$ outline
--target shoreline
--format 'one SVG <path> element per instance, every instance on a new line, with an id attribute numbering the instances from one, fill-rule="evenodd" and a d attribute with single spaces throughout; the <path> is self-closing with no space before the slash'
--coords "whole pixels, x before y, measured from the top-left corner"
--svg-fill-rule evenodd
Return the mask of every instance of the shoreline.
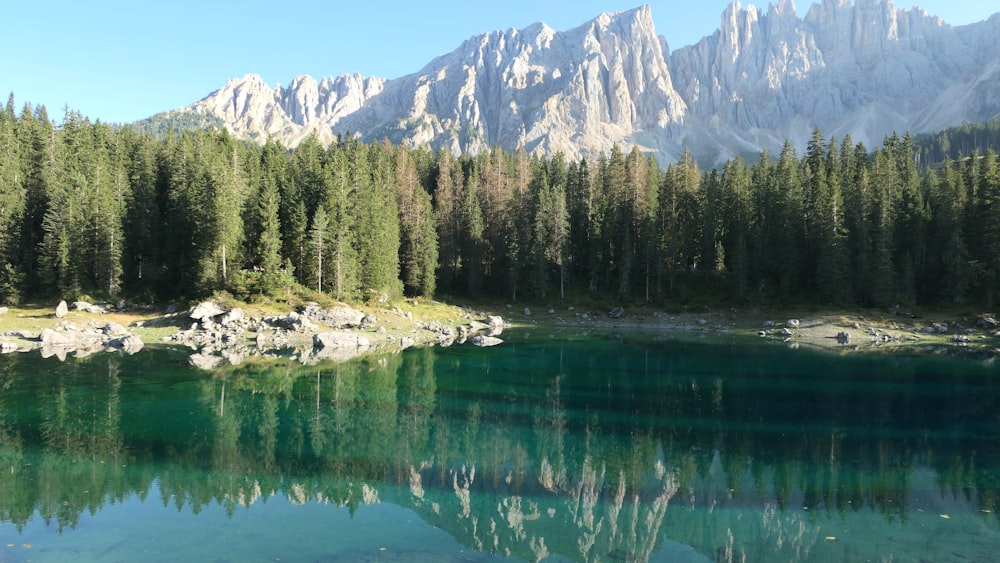
<path id="1" fill-rule="evenodd" d="M 528 307 L 468 307 L 423 300 L 405 300 L 392 305 L 360 306 L 337 305 L 325 310 L 313 303 L 298 313 L 276 305 L 261 306 L 242 303 L 221 304 L 217 298 L 183 311 L 174 306 L 135 310 L 78 302 L 57 314 L 57 308 L 33 306 L 0 310 L 0 353 L 40 351 L 44 356 L 81 357 L 107 351 L 135 353 L 145 345 L 186 347 L 192 351 L 192 364 L 206 369 L 239 364 L 254 357 L 274 357 L 279 350 L 305 363 L 327 359 L 342 360 L 368 353 L 395 352 L 414 346 L 465 344 L 478 334 L 484 336 L 475 345 L 501 344 L 504 330 L 570 330 L 751 336 L 792 346 L 839 353 L 929 353 L 976 352 L 994 359 L 1000 356 L 1000 323 L 987 314 L 977 316 L 936 313 L 921 317 L 866 313 L 743 311 L 738 310 L 670 313 L 650 308 L 577 309 L 571 306 L 533 311 Z M 196 310 L 213 303 L 211 316 Z M 318 334 L 334 339 L 321 344 Z M 347 322 L 334 315 L 349 315 Z"/>

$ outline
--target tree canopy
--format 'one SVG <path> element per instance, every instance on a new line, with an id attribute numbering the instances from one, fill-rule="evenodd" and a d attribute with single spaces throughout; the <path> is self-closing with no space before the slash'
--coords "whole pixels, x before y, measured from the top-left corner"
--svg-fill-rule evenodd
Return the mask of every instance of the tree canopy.
<path id="1" fill-rule="evenodd" d="M 1000 167 L 992 142 L 994 126 L 969 127 L 917 142 L 908 135 L 889 135 L 874 153 L 848 138 L 838 141 L 815 130 L 802 156 L 787 142 L 776 158 L 764 151 L 754 163 L 736 157 L 716 170 L 702 170 L 688 152 L 664 169 L 652 157 L 616 146 L 609 153 L 577 161 L 495 149 L 474 156 L 359 141 L 347 136 L 324 148 L 313 135 L 291 151 L 271 141 L 259 146 L 238 141 L 222 130 L 169 133 L 156 137 L 137 129 L 93 123 L 69 109 L 57 125 L 42 107 L 25 106 L 16 114 L 12 97 L 0 115 L 0 300 L 95 294 L 153 301 L 228 291 L 239 297 L 283 297 L 300 285 L 342 300 L 391 299 L 404 295 L 556 301 L 581 296 L 624 302 L 688 303 L 702 298 L 733 304 L 895 306 L 969 304 L 991 308 L 1000 288 Z M 955 146 L 975 146 L 970 154 L 955 153 Z"/>

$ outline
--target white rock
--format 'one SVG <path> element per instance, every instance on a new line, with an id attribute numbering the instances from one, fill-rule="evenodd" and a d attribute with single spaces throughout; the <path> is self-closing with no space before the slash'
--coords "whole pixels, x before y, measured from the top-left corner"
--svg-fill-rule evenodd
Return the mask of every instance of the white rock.
<path id="1" fill-rule="evenodd" d="M 211 319 L 219 315 L 226 313 L 226 311 L 213 301 L 207 301 L 201 303 L 197 306 L 188 314 L 191 319 L 198 320 Z"/>

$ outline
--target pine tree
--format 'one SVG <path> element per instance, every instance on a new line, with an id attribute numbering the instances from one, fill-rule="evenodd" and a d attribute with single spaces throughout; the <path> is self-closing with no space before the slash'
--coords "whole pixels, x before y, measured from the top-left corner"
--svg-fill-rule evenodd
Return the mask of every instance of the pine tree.
<path id="1" fill-rule="evenodd" d="M 445 291 L 455 291 L 462 266 L 461 256 L 461 246 L 462 234 L 461 225 L 464 179 L 461 169 L 449 151 L 442 149 L 438 154 L 438 168 L 433 200 L 440 261 L 438 278 Z"/>
<path id="2" fill-rule="evenodd" d="M 399 261 L 404 291 L 408 295 L 432 296 L 436 285 L 437 251 L 437 239 L 430 196 L 421 185 L 415 164 L 408 150 L 401 147 L 396 149 L 396 162 L 395 169 L 399 215 L 400 240 L 399 251 Z"/>
<path id="3" fill-rule="evenodd" d="M 732 273 L 732 284 L 734 301 L 741 304 L 746 300 L 749 289 L 752 263 L 752 246 L 755 239 L 757 226 L 754 219 L 751 171 L 745 161 L 740 157 L 725 163 L 720 180 L 723 195 L 722 232 L 726 269 Z"/>
<path id="4" fill-rule="evenodd" d="M 24 149 L 17 137 L 18 122 L 14 109 L 13 93 L 11 94 L 4 111 L 0 112 L 0 302 L 17 303 L 20 299 L 23 280 L 21 272 L 21 257 L 18 251 L 21 230 L 24 218 L 25 202 L 23 194 L 23 175 L 21 171 L 21 153 Z"/>
<path id="5" fill-rule="evenodd" d="M 980 260 L 984 266 L 984 275 L 983 284 L 986 306 L 992 310 L 1000 287 L 1000 238 L 1000 162 L 993 149 L 989 149 L 982 158 L 980 165 L 975 207 L 977 221 L 982 238 L 978 246 Z"/>
<path id="6" fill-rule="evenodd" d="M 400 295 L 402 291 L 399 275 L 398 253 L 399 249 L 399 213 L 395 189 L 395 176 L 389 147 L 385 145 L 373 145 L 367 149 L 359 146 L 354 156 L 356 181 L 360 183 L 357 227 L 358 233 L 362 289 L 366 295 L 389 299 Z M 367 174 L 367 178 L 361 179 L 362 174 Z M 368 162 L 361 164 L 362 159 Z"/>
<path id="7" fill-rule="evenodd" d="M 255 263 L 260 269 L 259 293 L 276 298 L 281 290 L 286 290 L 289 285 L 288 272 L 283 271 L 281 250 L 282 244 L 279 215 L 281 186 L 285 181 L 286 159 L 283 148 L 275 142 L 269 141 L 264 147 L 260 156 L 260 177 L 256 208 L 256 243 L 253 254 Z"/>
<path id="8" fill-rule="evenodd" d="M 325 160 L 325 168 L 329 189 L 326 200 L 330 225 L 329 263 L 333 280 L 333 292 L 338 300 L 359 298 L 360 294 L 360 269 L 357 246 L 358 240 L 356 229 L 357 216 L 356 205 L 360 204 L 358 193 L 358 186 L 352 178 L 348 149 L 342 146 L 330 145 Z"/>
<path id="9" fill-rule="evenodd" d="M 324 205 L 319 205 L 316 210 L 309 230 L 308 245 L 309 256 L 312 262 L 311 275 L 310 279 L 314 280 L 317 293 L 323 293 L 324 254 L 326 253 L 327 238 L 329 225 Z"/>
<path id="10" fill-rule="evenodd" d="M 664 177 L 659 199 L 659 234 L 661 241 L 662 259 L 666 267 L 668 290 L 672 295 L 678 290 L 677 273 L 697 265 L 701 226 L 699 221 L 701 181 L 701 174 L 689 150 L 685 149 L 683 155 L 677 162 L 670 165 Z"/>

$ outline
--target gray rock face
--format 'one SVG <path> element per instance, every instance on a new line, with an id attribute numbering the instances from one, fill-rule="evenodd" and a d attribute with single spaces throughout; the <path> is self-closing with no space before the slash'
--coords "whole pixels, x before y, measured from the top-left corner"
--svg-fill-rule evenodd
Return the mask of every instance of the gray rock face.
<path id="1" fill-rule="evenodd" d="M 800 19 L 791 0 L 780 0 L 765 10 L 735 3 L 724 11 L 718 31 L 694 44 L 672 51 L 656 32 L 650 7 L 603 15 L 572 30 L 557 32 L 543 24 L 478 35 L 412 74 L 390 81 L 354 75 L 319 80 L 304 75 L 272 90 L 257 74 L 231 81 L 201 101 L 179 111 L 217 115 L 238 135 L 262 139 L 272 136 L 293 147 L 314 130 L 328 143 L 336 132 L 357 131 L 366 142 L 388 138 L 393 142 L 476 154 L 495 146 L 550 154 L 560 151 L 574 159 L 608 151 L 614 143 L 654 153 L 662 165 L 676 160 L 686 146 L 704 160 L 759 153 L 762 147 L 776 153 L 786 138 L 803 148 L 814 125 L 842 139 L 846 133 L 872 148 L 894 131 L 921 133 L 995 116 L 1000 109 L 1000 14 L 976 24 L 955 28 L 919 9 L 901 10 L 890 0 L 821 0 Z"/>
<path id="2" fill-rule="evenodd" d="M 89 313 L 100 314 L 104 314 L 108 313 L 107 308 L 101 305 L 94 304 L 84 301 L 75 301 L 72 305 L 75 310 Z"/>
<path id="3" fill-rule="evenodd" d="M 108 322 L 100 329 L 104 334 L 110 336 L 120 336 L 128 334 L 128 330 L 123 326 L 117 323 L 113 322 Z"/>
<path id="4" fill-rule="evenodd" d="M 132 335 L 126 335 L 113 339 L 108 343 L 112 347 L 121 350 L 129 354 L 134 354 L 143 348 L 144 343 L 138 336 Z"/>
<path id="5" fill-rule="evenodd" d="M 60 332 L 46 327 L 40 334 L 39 339 L 44 346 L 69 346 L 76 345 L 79 341 L 73 333 Z"/>
<path id="6" fill-rule="evenodd" d="M 242 78 L 228 81 L 223 87 L 199 102 L 179 111 L 220 116 L 231 130 L 243 134 L 254 133 L 264 139 L 271 136 L 290 146 L 295 146 L 314 131 L 322 143 L 329 143 L 335 139 L 332 129 L 342 118 L 358 110 L 367 100 L 381 92 L 386 82 L 380 78 L 364 77 L 358 74 L 323 79 L 319 82 L 307 75 L 298 76 L 286 87 L 270 88 L 258 74 L 248 74 Z"/>
<path id="7" fill-rule="evenodd" d="M 196 306 L 189 314 L 189 318 L 196 320 L 202 320 L 214 318 L 227 312 L 218 305 L 218 304 L 212 301 L 206 301 Z"/>
<path id="8" fill-rule="evenodd" d="M 363 322 L 365 318 L 365 313 L 353 309 L 349 307 L 339 307 L 324 310 L 314 304 L 306 307 L 302 314 L 313 321 L 323 324 L 331 328 L 338 329 L 355 328 L 360 326 Z"/>
<path id="9" fill-rule="evenodd" d="M 245 312 L 240 308 L 235 308 L 223 314 L 218 321 L 220 325 L 227 327 L 237 323 L 245 318 Z"/>

